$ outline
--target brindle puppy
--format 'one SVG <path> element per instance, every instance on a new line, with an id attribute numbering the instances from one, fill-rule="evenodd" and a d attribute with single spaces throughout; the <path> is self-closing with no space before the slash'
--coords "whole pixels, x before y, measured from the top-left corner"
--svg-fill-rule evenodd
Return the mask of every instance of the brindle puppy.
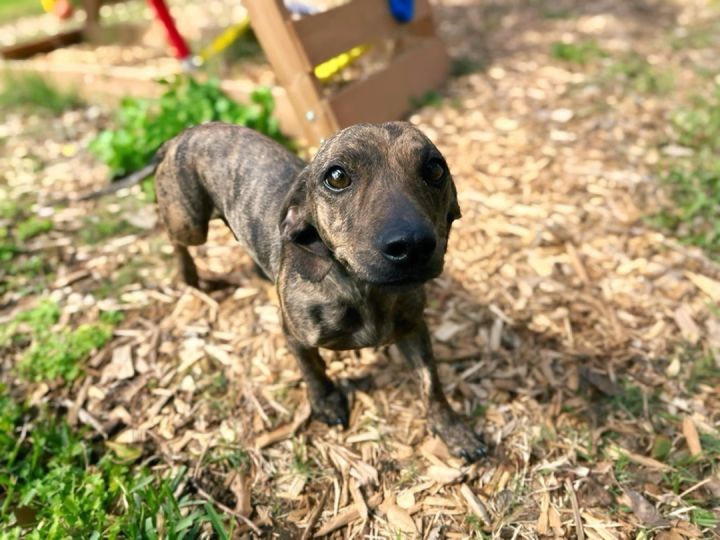
<path id="1" fill-rule="evenodd" d="M 196 287 L 201 283 L 187 246 L 205 243 L 210 218 L 221 217 L 260 267 L 277 284 L 285 336 L 307 383 L 309 397 L 315 416 L 326 423 L 347 426 L 349 413 L 346 397 L 328 377 L 318 347 L 341 350 L 395 344 L 420 376 L 431 430 L 440 436 L 455 454 L 471 461 L 486 455 L 484 443 L 448 405 L 436 372 L 429 334 L 422 317 L 425 300 L 423 284 L 441 274 L 451 223 L 460 216 L 454 183 L 442 154 L 421 132 L 408 123 L 394 122 L 380 125 L 361 124 L 344 129 L 325 142 L 309 165 L 272 141 L 250 129 L 215 122 L 190 129 L 170 141 L 159 152 L 156 178 L 159 212 L 174 245 L 184 281 Z"/>

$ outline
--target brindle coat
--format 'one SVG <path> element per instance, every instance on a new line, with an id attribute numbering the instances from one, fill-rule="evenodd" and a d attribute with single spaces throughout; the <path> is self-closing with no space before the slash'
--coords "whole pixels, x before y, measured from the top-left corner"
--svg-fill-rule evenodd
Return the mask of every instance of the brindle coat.
<path id="1" fill-rule="evenodd" d="M 395 343 L 420 376 L 431 430 L 439 435 L 455 454 L 474 461 L 486 454 L 484 443 L 448 405 L 437 375 L 428 331 L 422 317 L 425 302 L 424 283 L 440 274 L 452 221 L 460 217 L 454 184 L 440 151 L 418 130 L 408 123 L 396 122 L 379 125 L 359 124 L 340 131 L 322 145 L 316 157 L 308 164 L 264 136 L 245 128 L 216 122 L 191 128 L 167 143 L 158 154 L 156 177 L 159 212 L 175 248 L 183 280 L 196 287 L 201 283 L 187 246 L 205 243 L 210 218 L 221 217 L 265 274 L 277 284 L 285 336 L 305 379 L 314 415 L 327 423 L 348 426 L 348 400 L 327 375 L 317 348 L 344 350 Z M 340 183 L 331 184 L 332 175 L 340 175 Z"/>

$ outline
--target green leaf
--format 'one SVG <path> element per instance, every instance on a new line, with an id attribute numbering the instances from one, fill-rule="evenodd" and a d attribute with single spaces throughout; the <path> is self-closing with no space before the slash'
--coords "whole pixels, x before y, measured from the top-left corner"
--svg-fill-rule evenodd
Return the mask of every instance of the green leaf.
<path id="1" fill-rule="evenodd" d="M 213 506 L 208 503 L 205 503 L 204 508 L 207 514 L 208 518 L 212 525 L 214 530 L 218 536 L 222 540 L 229 540 L 229 537 L 225 529 L 221 519 L 213 507 Z"/>

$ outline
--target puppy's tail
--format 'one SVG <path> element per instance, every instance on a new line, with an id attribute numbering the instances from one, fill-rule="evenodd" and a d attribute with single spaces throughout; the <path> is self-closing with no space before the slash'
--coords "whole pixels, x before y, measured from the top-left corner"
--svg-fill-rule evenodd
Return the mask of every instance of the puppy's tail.
<path id="1" fill-rule="evenodd" d="M 168 143 L 164 143 L 157 151 L 151 159 L 149 163 L 139 170 L 129 174 L 114 181 L 107 186 L 99 190 L 83 195 L 74 200 L 80 201 L 84 201 L 97 199 L 109 194 L 114 193 L 124 188 L 132 187 L 153 174 L 159 164 L 166 155 Z"/>

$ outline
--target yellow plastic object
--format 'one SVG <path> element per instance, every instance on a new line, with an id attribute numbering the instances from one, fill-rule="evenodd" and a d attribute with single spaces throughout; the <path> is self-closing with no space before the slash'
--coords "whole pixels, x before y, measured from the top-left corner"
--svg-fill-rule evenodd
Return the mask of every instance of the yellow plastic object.
<path id="1" fill-rule="evenodd" d="M 207 61 L 211 57 L 220 53 L 233 43 L 238 37 L 248 29 L 250 22 L 249 18 L 246 18 L 240 22 L 229 27 L 220 34 L 206 47 L 198 54 L 203 61 Z M 42 0 L 45 1 L 55 1 L 53 0 Z"/>
<path id="2" fill-rule="evenodd" d="M 360 45 L 353 48 L 348 51 L 330 59 L 318 65 L 314 69 L 314 73 L 317 78 L 322 81 L 328 80 L 334 75 L 339 72 L 353 62 L 367 51 L 368 46 L 364 45 Z"/>

